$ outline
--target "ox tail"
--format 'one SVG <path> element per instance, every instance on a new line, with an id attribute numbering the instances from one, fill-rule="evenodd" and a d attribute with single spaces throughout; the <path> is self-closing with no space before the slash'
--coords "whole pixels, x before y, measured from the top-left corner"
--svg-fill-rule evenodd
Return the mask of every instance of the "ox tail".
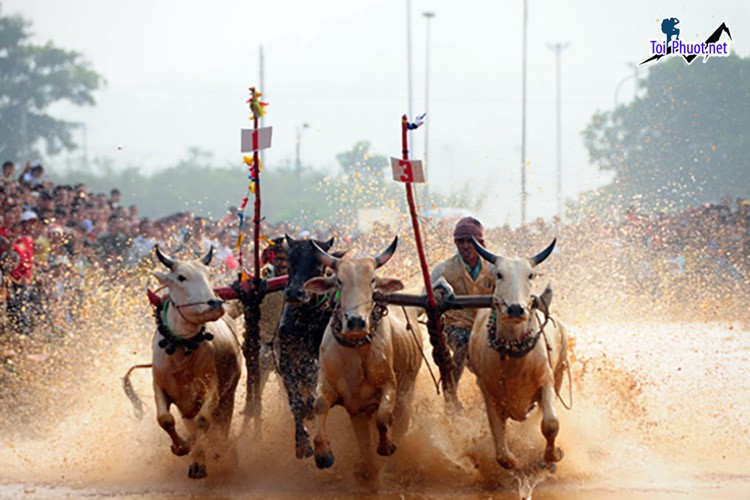
<path id="1" fill-rule="evenodd" d="M 142 365 L 134 365 L 129 369 L 123 378 L 123 388 L 126 395 L 130 400 L 133 405 L 136 418 L 141 421 L 143 415 L 143 406 L 142 402 L 135 391 L 130 380 L 130 374 L 136 369 L 152 368 L 153 364 L 144 364 Z"/>

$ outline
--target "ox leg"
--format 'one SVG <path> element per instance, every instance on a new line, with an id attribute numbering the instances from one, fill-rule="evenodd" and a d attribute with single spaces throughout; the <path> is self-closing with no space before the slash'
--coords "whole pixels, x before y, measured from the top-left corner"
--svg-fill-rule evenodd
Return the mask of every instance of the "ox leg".
<path id="1" fill-rule="evenodd" d="M 394 410 L 396 402 L 396 387 L 394 382 L 388 382 L 382 389 L 382 394 L 379 407 L 376 414 L 376 421 L 379 434 L 379 443 L 377 449 L 377 453 L 382 456 L 389 456 L 395 453 L 397 446 L 392 442 L 391 432 Z"/>
<path id="2" fill-rule="evenodd" d="M 409 377 L 401 381 L 397 389 L 397 394 L 396 405 L 394 411 L 394 420 L 393 431 L 394 439 L 398 439 L 404 436 L 408 430 L 411 418 L 411 410 L 416 379 L 416 373 L 413 377 Z"/>
<path id="3" fill-rule="evenodd" d="M 157 410 L 157 421 L 161 428 L 168 434 L 172 441 L 171 452 L 178 456 L 184 456 L 190 452 L 190 446 L 188 442 L 180 437 L 175 428 L 175 420 L 169 409 L 170 403 L 167 396 L 159 385 L 153 385 Z"/>
<path id="4" fill-rule="evenodd" d="M 321 469 L 330 468 L 334 463 L 334 458 L 327 435 L 326 428 L 326 423 L 329 410 L 337 398 L 337 394 L 333 388 L 322 383 L 319 389 L 319 394 L 314 403 L 314 411 L 317 418 L 317 426 L 316 435 L 314 439 L 314 451 L 316 466 Z"/>
<path id="5" fill-rule="evenodd" d="M 300 351 L 294 352 L 294 347 L 287 344 L 290 343 L 281 341 L 280 364 L 283 380 L 287 393 L 288 401 L 294 417 L 295 425 L 295 434 L 296 456 L 299 460 L 313 455 L 313 449 L 310 442 L 309 435 L 304 424 L 304 418 L 307 413 L 306 406 L 301 390 L 303 373 L 295 367 L 295 357 L 299 360 L 306 359 L 301 356 Z"/>
<path id="6" fill-rule="evenodd" d="M 191 453 L 191 463 L 188 470 L 188 476 L 192 479 L 200 479 L 207 476 L 206 459 L 206 437 L 209 427 L 209 419 L 201 412 L 193 419 L 186 421 L 186 425 L 189 429 L 193 446 Z"/>
<path id="7" fill-rule="evenodd" d="M 543 418 L 541 424 L 542 433 L 546 440 L 546 444 L 544 456 L 544 462 L 549 464 L 559 462 L 563 457 L 563 452 L 559 447 L 555 447 L 555 440 L 559 431 L 559 421 L 554 404 L 555 400 L 555 393 L 551 379 L 542 387 L 542 402 Z"/>
<path id="8" fill-rule="evenodd" d="M 503 467 L 507 469 L 517 469 L 519 465 L 517 460 L 507 447 L 506 436 L 506 425 L 507 417 L 501 415 L 493 398 L 482 389 L 488 416 L 489 422 L 495 445 L 497 462 Z"/>
<path id="9" fill-rule="evenodd" d="M 358 482 L 367 485 L 372 485 L 376 483 L 378 478 L 378 471 L 375 465 L 375 456 L 373 452 L 372 430 L 372 420 L 370 416 L 364 413 L 360 413 L 350 416 L 352 425 L 355 433 L 360 451 L 360 460 L 355 469 L 354 475 Z"/>
<path id="10" fill-rule="evenodd" d="M 213 383 L 206 391 L 206 400 L 202 405 L 197 415 L 192 419 L 186 422 L 191 432 L 191 439 L 193 446 L 191 453 L 192 462 L 188 471 L 188 476 L 193 479 L 199 479 L 207 476 L 206 459 L 206 451 L 209 440 L 208 434 L 211 429 L 212 416 L 219 412 L 218 387 Z"/>

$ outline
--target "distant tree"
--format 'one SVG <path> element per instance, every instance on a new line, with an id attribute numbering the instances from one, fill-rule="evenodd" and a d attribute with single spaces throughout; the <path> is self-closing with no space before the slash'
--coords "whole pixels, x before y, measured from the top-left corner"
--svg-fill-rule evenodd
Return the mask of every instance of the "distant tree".
<path id="1" fill-rule="evenodd" d="M 748 196 L 750 192 L 750 59 L 731 56 L 726 58 L 713 57 L 703 65 L 699 60 L 688 66 L 680 57 L 654 64 L 642 86 L 647 91 L 632 104 L 596 114 L 583 134 L 590 157 L 600 168 L 615 172 L 613 189 L 602 190 L 602 195 L 609 198 L 604 204 L 640 205 L 646 208 L 679 208 L 686 205 L 718 200 L 723 196 Z"/>
<path id="2" fill-rule="evenodd" d="M 76 124 L 52 117 L 47 112 L 48 106 L 59 101 L 66 100 L 78 105 L 91 105 L 95 103 L 92 93 L 103 83 L 103 77 L 91 69 L 80 53 L 57 48 L 50 42 L 40 46 L 30 43 L 29 22 L 18 16 L 3 16 L 0 11 L 0 158 L 22 161 L 38 153 L 36 147 L 40 141 L 45 143 L 47 154 L 55 154 L 63 150 L 75 149 L 72 133 Z"/>
<path id="3" fill-rule="evenodd" d="M 340 153 L 335 156 L 341 166 L 344 174 L 350 176 L 378 177 L 382 177 L 383 168 L 389 165 L 388 158 L 382 155 L 371 154 L 371 145 L 367 140 L 363 140 L 356 143 L 351 150 Z"/>

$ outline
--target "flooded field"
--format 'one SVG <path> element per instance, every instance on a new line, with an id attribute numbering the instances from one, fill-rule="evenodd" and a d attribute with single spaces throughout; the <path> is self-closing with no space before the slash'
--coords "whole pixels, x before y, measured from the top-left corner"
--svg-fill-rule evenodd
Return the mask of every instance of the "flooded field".
<path id="1" fill-rule="evenodd" d="M 745 326 L 722 322 L 661 323 L 647 322 L 568 324 L 575 341 L 573 411 L 562 410 L 559 442 L 566 454 L 554 474 L 536 468 L 544 447 L 536 412 L 526 422 L 510 424 L 510 446 L 524 463 L 523 472 L 510 473 L 497 466 L 481 397 L 470 372 L 462 379 L 459 394 L 466 407 L 461 416 L 447 418 L 427 370 L 421 370 L 413 424 L 393 458 L 381 460 L 380 490 L 376 493 L 387 498 L 519 498 L 531 494 L 538 499 L 711 498 L 746 498 L 750 489 L 750 471 L 745 457 L 750 456 L 750 377 L 746 376 L 750 349 L 750 332 Z M 91 339 L 84 355 L 66 344 L 56 350 L 31 342 L 4 369 L 0 430 L 0 498 L 228 498 L 251 497 L 296 498 L 367 498 L 376 494 L 359 486 L 352 474 L 356 453 L 353 433 L 343 408 L 334 408 L 329 423 L 332 445 L 337 461 L 332 469 L 317 471 L 312 459 L 301 461 L 294 458 L 292 418 L 279 379 L 273 374 L 264 394 L 263 431 L 259 438 L 243 428 L 238 412 L 233 429 L 238 438 L 236 456 L 209 463 L 209 478 L 198 481 L 187 479 L 187 460 L 169 453 L 169 439 L 155 421 L 149 371 L 136 372 L 132 379 L 147 408 L 143 421 L 135 420 L 130 403 L 122 392 L 120 379 L 130 365 L 149 360 L 148 342 L 151 325 L 144 305 L 142 322 L 121 318 L 127 329 Z M 25 395 L 13 395 L 13 378 L 33 371 L 36 377 L 24 382 Z"/>

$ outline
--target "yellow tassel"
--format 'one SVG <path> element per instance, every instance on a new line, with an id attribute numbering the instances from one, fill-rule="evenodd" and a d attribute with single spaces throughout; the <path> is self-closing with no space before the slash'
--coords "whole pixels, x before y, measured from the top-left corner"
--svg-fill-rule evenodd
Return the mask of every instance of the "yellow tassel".
<path id="1" fill-rule="evenodd" d="M 236 247 L 238 250 L 240 248 L 242 243 L 244 239 L 244 234 L 239 234 L 237 242 Z"/>
<path id="2" fill-rule="evenodd" d="M 252 167 L 253 163 L 253 157 L 251 156 L 243 156 L 243 163 L 247 165 L 248 166 Z"/>

